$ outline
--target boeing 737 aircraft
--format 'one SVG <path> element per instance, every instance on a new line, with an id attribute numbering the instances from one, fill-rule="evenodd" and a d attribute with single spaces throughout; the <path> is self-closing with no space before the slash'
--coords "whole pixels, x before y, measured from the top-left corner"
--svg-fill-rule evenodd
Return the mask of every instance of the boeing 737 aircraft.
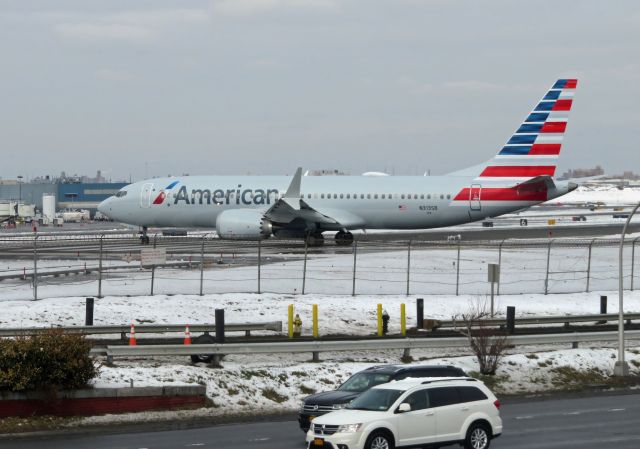
<path id="1" fill-rule="evenodd" d="M 577 83 L 577 79 L 560 79 L 554 84 L 496 155 L 483 164 L 441 176 L 302 176 L 302 169 L 298 168 L 293 177 L 251 176 L 185 176 L 150 179 L 128 185 L 98 206 L 99 211 L 120 222 L 142 226 L 143 232 L 142 243 L 148 243 L 147 230 L 148 226 L 169 227 L 215 227 L 220 238 L 233 239 L 258 239 L 271 237 L 307 238 L 310 244 L 323 244 L 323 231 L 337 231 L 335 238 L 337 244 L 348 245 L 353 241 L 352 229 L 423 229 L 456 225 L 498 216 L 556 198 L 576 188 L 575 183 L 558 181 L 553 178 Z"/>

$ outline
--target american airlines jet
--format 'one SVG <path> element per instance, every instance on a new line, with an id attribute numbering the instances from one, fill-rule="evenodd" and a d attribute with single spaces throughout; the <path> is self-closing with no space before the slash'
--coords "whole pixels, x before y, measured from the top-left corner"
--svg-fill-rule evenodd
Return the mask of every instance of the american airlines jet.
<path id="1" fill-rule="evenodd" d="M 120 222 L 142 226 L 143 232 L 142 243 L 148 243 L 147 230 L 148 226 L 169 227 L 214 227 L 221 239 L 259 239 L 271 237 L 306 238 L 313 245 L 323 244 L 323 231 L 336 231 L 335 238 L 337 245 L 350 245 L 354 239 L 350 230 L 386 229 L 407 230 L 451 226 L 498 216 L 559 197 L 576 188 L 575 183 L 558 181 L 553 178 L 577 83 L 577 79 L 559 79 L 548 91 L 496 155 L 483 164 L 441 176 L 303 176 L 300 167 L 292 177 L 276 176 L 185 176 L 150 179 L 128 185 L 98 206 L 99 211 Z"/>

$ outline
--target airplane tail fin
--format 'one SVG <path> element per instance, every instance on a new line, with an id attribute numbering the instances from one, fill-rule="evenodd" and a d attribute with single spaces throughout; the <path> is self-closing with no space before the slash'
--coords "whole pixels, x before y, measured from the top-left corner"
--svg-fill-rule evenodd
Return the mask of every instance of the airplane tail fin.
<path id="1" fill-rule="evenodd" d="M 487 180 L 519 181 L 539 176 L 554 176 L 563 138 L 577 85 L 578 79 L 558 79 L 525 119 L 494 158 L 478 166 L 451 174 L 475 176 L 478 181 Z"/>

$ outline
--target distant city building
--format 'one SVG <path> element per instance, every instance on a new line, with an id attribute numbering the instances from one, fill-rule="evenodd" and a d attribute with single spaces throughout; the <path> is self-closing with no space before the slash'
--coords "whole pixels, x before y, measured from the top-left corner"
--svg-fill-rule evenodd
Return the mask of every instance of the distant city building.
<path id="1" fill-rule="evenodd" d="M 323 169 L 319 170 L 310 170 L 305 173 L 306 176 L 347 176 L 348 174 L 342 171 L 336 169 L 330 170 L 326 169 Z"/>
<path id="2" fill-rule="evenodd" d="M 599 165 L 594 168 L 586 169 L 581 168 L 579 169 L 570 169 L 561 175 L 559 179 L 564 180 L 574 178 L 580 178 L 596 176 L 604 175 L 604 170 Z"/>

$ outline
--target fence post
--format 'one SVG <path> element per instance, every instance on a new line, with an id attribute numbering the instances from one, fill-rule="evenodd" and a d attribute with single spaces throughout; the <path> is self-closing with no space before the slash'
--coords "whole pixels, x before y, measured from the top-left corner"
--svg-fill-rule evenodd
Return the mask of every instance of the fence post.
<path id="1" fill-rule="evenodd" d="M 548 246 L 547 259 L 546 267 L 545 284 L 545 289 L 544 294 L 547 295 L 548 293 L 549 274 L 550 256 L 551 248 L 553 240 L 554 239 L 550 239 L 549 242 Z"/>
<path id="2" fill-rule="evenodd" d="M 500 293 L 500 279 L 501 269 L 502 263 L 501 265 L 502 251 L 502 247 L 505 241 L 505 239 L 503 239 L 499 245 L 499 249 L 498 266 L 499 274 L 497 282 L 497 289 L 496 293 L 499 297 Z"/>
<path id="3" fill-rule="evenodd" d="M 93 326 L 94 308 L 94 298 L 92 297 L 87 297 L 86 300 L 85 321 L 85 325 L 88 326 Z"/>
<path id="4" fill-rule="evenodd" d="M 357 251 L 357 247 L 358 241 L 356 240 L 354 241 L 353 252 L 353 275 L 352 292 L 352 296 L 355 296 L 356 292 L 356 269 Z"/>
<path id="5" fill-rule="evenodd" d="M 407 258 L 407 273 L 406 292 L 406 296 L 410 296 L 410 277 L 411 257 L 411 240 L 408 241 L 408 246 L 407 251 L 408 249 Z"/>
<path id="6" fill-rule="evenodd" d="M 99 256 L 98 278 L 98 298 L 102 298 L 102 277 L 103 255 L 103 241 L 104 235 L 101 235 L 100 239 Z"/>
<path id="7" fill-rule="evenodd" d="M 257 278 L 258 287 L 257 291 L 259 295 L 261 292 L 261 240 L 259 237 L 258 242 L 258 249 L 257 268 L 258 272 L 257 273 Z"/>
<path id="8" fill-rule="evenodd" d="M 203 286 L 204 264 L 204 253 L 205 245 L 206 233 L 202 238 L 201 247 L 200 268 L 200 282 L 199 295 L 203 297 Z"/>
<path id="9" fill-rule="evenodd" d="M 34 252 L 33 257 L 34 264 L 33 279 L 33 288 L 34 300 L 38 299 L 37 289 L 38 285 L 37 268 L 37 239 L 38 237 L 37 232 L 34 236 L 34 243 L 33 248 Z"/>
<path id="10" fill-rule="evenodd" d="M 305 240 L 304 256 L 303 269 L 303 274 L 302 285 L 301 294 L 303 295 L 305 294 L 306 284 L 307 259 L 308 253 L 308 234 Z"/>
<path id="11" fill-rule="evenodd" d="M 155 270 L 156 266 L 154 263 L 152 266 L 151 278 L 151 282 L 150 295 L 153 296 L 154 292 Z M 157 232 L 154 236 L 153 244 L 153 248 L 155 249 L 157 244 Z"/>
<path id="12" fill-rule="evenodd" d="M 586 292 L 589 292 L 590 288 L 590 279 L 591 265 L 592 247 L 595 240 L 593 238 L 589 245 L 588 250 L 588 256 L 587 275 L 586 288 Z"/>
<path id="13" fill-rule="evenodd" d="M 635 244 L 638 237 L 636 237 L 632 242 L 632 250 L 631 271 L 631 279 L 630 290 L 633 291 L 634 289 L 634 280 L 635 250 Z"/>
<path id="14" fill-rule="evenodd" d="M 459 294 L 459 284 L 460 264 L 460 257 L 461 245 L 460 240 L 458 240 L 457 251 L 456 275 L 456 296 L 460 295 Z"/>

